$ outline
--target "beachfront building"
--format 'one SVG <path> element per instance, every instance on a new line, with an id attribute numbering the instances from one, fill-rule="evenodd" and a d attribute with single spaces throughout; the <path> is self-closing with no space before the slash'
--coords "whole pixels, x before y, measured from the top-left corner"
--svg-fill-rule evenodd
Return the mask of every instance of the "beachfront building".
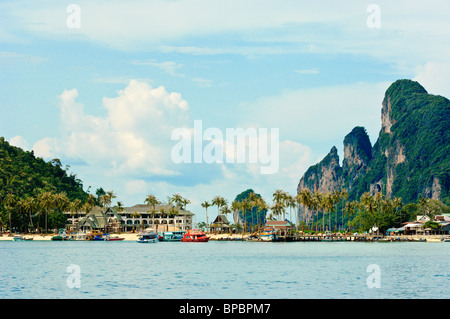
<path id="1" fill-rule="evenodd" d="M 75 212 L 65 212 L 69 223 L 66 228 L 72 232 L 97 230 L 109 233 L 116 233 L 132 231 L 137 231 L 147 228 L 153 228 L 157 231 L 170 231 L 187 230 L 192 228 L 193 220 L 193 213 L 183 209 L 182 207 L 176 207 L 172 205 L 157 205 L 154 210 L 147 205 L 140 204 L 130 207 L 123 207 L 120 209 L 116 207 L 110 208 L 104 208 L 97 206 L 87 213 L 85 211 Z"/>
<path id="2" fill-rule="evenodd" d="M 216 219 L 211 223 L 210 228 L 210 232 L 215 232 L 213 233 L 221 232 L 219 233 L 226 232 L 230 232 L 230 223 L 225 215 L 221 215 L 221 214 L 216 217 Z"/>
<path id="3" fill-rule="evenodd" d="M 120 233 L 122 229 L 123 220 L 121 218 L 113 209 L 96 206 L 88 212 L 79 212 L 75 213 L 69 212 L 64 212 L 68 217 L 68 223 L 65 228 L 70 232 L 76 232 L 80 231 L 87 232 L 92 230 L 96 230 L 108 233 Z"/>
<path id="4" fill-rule="evenodd" d="M 406 235 L 429 234 L 450 234 L 450 214 L 440 214 L 442 215 L 437 215 L 432 219 L 425 215 L 418 215 L 415 221 L 403 223 L 401 228 L 395 229 L 389 229 L 390 233 L 400 234 L 402 233 Z M 433 222 L 438 225 L 438 229 L 433 229 L 429 227 L 425 227 L 427 222 Z"/>
<path id="5" fill-rule="evenodd" d="M 272 221 L 267 221 L 265 225 L 266 228 L 273 228 L 278 234 L 282 235 L 286 235 L 290 233 L 294 228 L 291 223 L 287 220 L 282 221 L 270 220 Z"/>
<path id="6" fill-rule="evenodd" d="M 184 209 L 181 207 L 170 205 L 157 205 L 154 210 L 147 205 L 141 204 L 130 207 L 124 207 L 122 211 L 119 213 L 124 222 L 124 231 L 133 231 L 148 228 L 152 228 L 158 231 L 184 231 L 192 229 L 193 221 L 193 213 Z"/>

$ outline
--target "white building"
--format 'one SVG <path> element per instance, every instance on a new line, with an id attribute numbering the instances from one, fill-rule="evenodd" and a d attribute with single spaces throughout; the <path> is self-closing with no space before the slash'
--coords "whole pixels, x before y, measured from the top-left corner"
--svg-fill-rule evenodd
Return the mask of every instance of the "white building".
<path id="1" fill-rule="evenodd" d="M 157 231 L 172 231 L 192 229 L 193 219 L 193 213 L 189 211 L 185 210 L 181 207 L 170 205 L 158 205 L 153 208 L 143 204 L 139 204 L 131 207 L 124 207 L 121 209 L 114 207 L 111 209 L 106 209 L 96 206 L 87 215 L 84 211 L 75 213 L 69 212 L 65 212 L 68 218 L 69 226 L 72 230 L 77 230 L 81 228 L 85 230 L 95 229 L 110 230 L 110 232 L 118 232 L 137 231 L 147 228 L 153 228 Z"/>

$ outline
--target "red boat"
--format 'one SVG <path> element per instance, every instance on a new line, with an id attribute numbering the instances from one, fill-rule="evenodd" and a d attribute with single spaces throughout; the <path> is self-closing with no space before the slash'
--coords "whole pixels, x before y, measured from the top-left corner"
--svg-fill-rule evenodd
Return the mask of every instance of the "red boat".
<path id="1" fill-rule="evenodd" d="M 208 242 L 209 238 L 202 230 L 198 229 L 190 229 L 192 230 L 188 230 L 187 233 L 185 233 L 181 241 L 184 242 Z"/>

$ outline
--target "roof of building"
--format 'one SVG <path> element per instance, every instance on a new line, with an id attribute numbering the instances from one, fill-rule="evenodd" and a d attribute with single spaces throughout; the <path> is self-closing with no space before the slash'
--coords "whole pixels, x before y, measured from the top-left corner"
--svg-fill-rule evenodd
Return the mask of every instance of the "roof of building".
<path id="1" fill-rule="evenodd" d="M 230 224 L 230 223 L 225 215 L 219 214 L 213 222 L 213 224 Z"/>
<path id="2" fill-rule="evenodd" d="M 281 227 L 290 227 L 292 226 L 290 222 L 288 220 L 282 221 L 277 221 L 273 220 L 271 221 L 267 221 L 265 225 L 266 226 L 271 226 L 276 228 Z"/>

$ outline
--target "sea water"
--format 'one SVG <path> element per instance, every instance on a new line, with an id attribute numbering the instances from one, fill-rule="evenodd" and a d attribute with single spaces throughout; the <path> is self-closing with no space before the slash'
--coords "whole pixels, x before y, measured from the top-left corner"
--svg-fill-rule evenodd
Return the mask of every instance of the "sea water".
<path id="1" fill-rule="evenodd" d="M 11 242 L 0 242 L 0 298 L 53 298 L 73 299 L 78 298 L 156 298 L 160 299 L 199 298 L 227 299 L 234 298 L 245 299 L 350 298 L 450 298 L 450 244 L 413 242 L 397 243 L 329 242 L 302 242 L 282 243 L 215 241 L 203 243 L 161 242 L 153 244 L 142 244 L 134 242 L 53 242 L 49 241 Z"/>

